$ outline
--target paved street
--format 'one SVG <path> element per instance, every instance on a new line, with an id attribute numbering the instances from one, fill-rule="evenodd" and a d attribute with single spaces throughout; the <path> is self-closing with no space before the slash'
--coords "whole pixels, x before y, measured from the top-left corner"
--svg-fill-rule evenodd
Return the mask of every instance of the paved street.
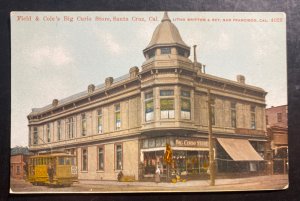
<path id="1" fill-rule="evenodd" d="M 165 183 L 143 182 L 127 182 L 105 181 L 81 181 L 72 185 L 71 187 L 66 187 L 54 188 L 46 186 L 34 186 L 28 182 L 23 180 L 19 180 L 11 179 L 11 191 L 15 193 L 30 192 L 37 193 L 46 192 L 50 193 L 57 192 L 67 192 L 65 193 L 78 192 L 124 192 L 124 191 L 128 192 L 155 191 L 159 191 L 163 192 L 174 191 L 174 192 L 179 191 L 192 192 L 215 191 L 233 191 L 256 190 L 263 190 L 280 189 L 287 188 L 288 180 L 288 175 L 273 175 L 271 176 L 259 176 L 246 178 L 232 179 L 216 179 L 216 186 L 209 186 L 209 180 L 202 180 L 173 183 Z"/>

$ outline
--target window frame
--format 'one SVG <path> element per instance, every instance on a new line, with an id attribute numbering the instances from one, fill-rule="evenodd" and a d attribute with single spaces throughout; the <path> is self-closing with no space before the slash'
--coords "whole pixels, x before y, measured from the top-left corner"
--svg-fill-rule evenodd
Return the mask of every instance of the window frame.
<path id="1" fill-rule="evenodd" d="M 61 120 L 57 120 L 57 140 L 59 141 L 63 139 L 61 138 L 62 136 L 61 137 L 62 132 L 60 131 L 62 131 L 61 124 Z"/>
<path id="2" fill-rule="evenodd" d="M 256 129 L 256 107 L 255 105 L 251 105 L 250 108 L 250 125 L 251 129 Z"/>
<path id="3" fill-rule="evenodd" d="M 88 172 L 88 148 L 86 147 L 87 148 L 82 148 L 81 151 L 81 172 Z M 86 169 L 84 169 L 84 151 L 86 151 Z"/>
<path id="4" fill-rule="evenodd" d="M 183 89 L 181 89 L 180 92 L 180 118 L 186 120 L 191 120 L 192 109 L 191 106 L 192 108 L 191 101 L 191 91 Z M 184 101 L 188 101 L 189 109 L 190 110 L 183 110 L 183 103 Z M 189 118 L 184 118 L 183 112 L 189 112 Z"/>
<path id="5" fill-rule="evenodd" d="M 66 120 L 67 128 L 66 130 L 68 139 L 74 139 L 75 137 L 75 129 L 76 129 L 75 125 L 75 121 L 76 121 L 74 116 L 70 117 L 69 116 Z"/>
<path id="6" fill-rule="evenodd" d="M 230 103 L 230 107 L 231 123 L 231 127 L 233 128 L 237 128 L 237 118 L 236 113 L 237 115 L 236 110 L 236 104 L 238 103 L 234 102 L 232 102 Z"/>
<path id="7" fill-rule="evenodd" d="M 51 136 L 50 127 L 50 123 L 47 123 L 46 126 L 47 140 L 48 143 L 51 142 Z"/>
<path id="8" fill-rule="evenodd" d="M 169 119 L 175 119 L 175 102 L 176 104 L 175 96 L 175 92 L 174 88 L 165 88 L 167 89 L 161 88 L 163 89 L 159 89 L 159 97 L 160 115 L 160 119 L 166 120 Z M 165 101 L 170 100 L 168 101 L 173 101 L 173 103 L 172 110 L 168 109 L 169 110 L 162 110 L 162 101 L 166 100 Z M 168 111 L 168 113 L 167 118 L 164 118 L 163 115 L 162 111 Z M 170 111 L 173 111 L 173 117 L 170 117 Z"/>
<path id="9" fill-rule="evenodd" d="M 123 143 L 116 143 L 115 146 L 115 161 L 114 163 L 115 167 L 115 171 L 123 170 L 124 169 L 123 158 Z M 119 163 L 118 158 L 118 146 L 121 146 L 121 167 L 119 170 L 118 165 L 118 161 Z"/>
<path id="10" fill-rule="evenodd" d="M 85 113 L 83 113 L 80 115 L 81 119 L 81 136 L 83 136 L 83 137 L 87 135 L 87 114 Z"/>
<path id="11" fill-rule="evenodd" d="M 144 95 L 144 102 L 145 110 L 144 108 L 145 120 L 146 122 L 153 121 L 154 119 L 154 95 L 153 90 L 151 91 L 145 92 Z M 152 111 L 148 112 L 147 111 L 147 104 L 152 102 Z M 147 114 L 149 114 L 152 113 L 152 117 L 151 119 L 147 119 Z M 151 95 L 148 99 L 147 97 L 147 94 L 152 94 L 152 97 Z"/>
<path id="12" fill-rule="evenodd" d="M 99 108 L 97 111 L 97 134 L 103 134 L 104 133 L 103 130 L 103 112 L 102 108 Z M 99 127 L 100 126 L 99 121 L 100 123 L 99 118 L 101 118 L 101 133 Z"/>
<path id="13" fill-rule="evenodd" d="M 278 113 L 277 114 L 277 123 L 281 123 L 282 121 L 282 113 L 280 112 Z"/>
<path id="14" fill-rule="evenodd" d="M 216 125 L 216 118 L 215 105 L 216 99 L 215 98 L 211 98 L 212 102 L 211 100 L 212 104 L 211 102 L 211 125 L 214 126 Z"/>
<path id="15" fill-rule="evenodd" d="M 39 139 L 38 134 L 38 127 L 34 126 L 36 127 L 33 127 L 33 145 L 37 145 L 38 143 L 38 137 Z"/>
<path id="16" fill-rule="evenodd" d="M 101 146 L 97 146 L 97 171 L 105 171 L 105 146 L 103 145 L 99 145 Z M 101 170 L 100 165 L 100 155 L 99 157 L 100 153 L 100 149 L 102 149 L 103 168 Z"/>
<path id="17" fill-rule="evenodd" d="M 166 55 L 171 54 L 171 47 L 161 47 L 160 50 L 160 54 L 162 55 Z"/>
<path id="18" fill-rule="evenodd" d="M 122 104 L 118 103 L 114 105 L 115 113 L 115 129 L 116 131 L 121 130 L 122 121 L 121 120 L 121 105 Z M 119 126 L 118 123 L 118 115 L 119 117 Z"/>

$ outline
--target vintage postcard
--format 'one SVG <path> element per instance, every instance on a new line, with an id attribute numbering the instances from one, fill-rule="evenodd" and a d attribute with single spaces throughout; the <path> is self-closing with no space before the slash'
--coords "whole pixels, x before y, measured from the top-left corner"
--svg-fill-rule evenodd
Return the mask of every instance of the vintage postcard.
<path id="1" fill-rule="evenodd" d="M 11 129 L 11 193 L 54 193 L 160 192 L 186 192 L 275 190 L 288 188 L 288 175 L 287 112 L 286 17 L 284 13 L 274 12 L 160 12 L 11 12 L 12 102 Z"/>

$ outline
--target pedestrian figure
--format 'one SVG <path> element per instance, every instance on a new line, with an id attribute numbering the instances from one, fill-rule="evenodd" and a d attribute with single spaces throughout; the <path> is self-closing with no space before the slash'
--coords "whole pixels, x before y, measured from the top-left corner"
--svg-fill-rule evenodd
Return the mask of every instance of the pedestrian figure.
<path id="1" fill-rule="evenodd" d="M 120 182 L 122 180 L 123 176 L 123 175 L 122 171 L 120 171 L 117 176 L 118 181 Z"/>
<path id="2" fill-rule="evenodd" d="M 51 164 L 49 164 L 47 171 L 49 179 L 49 182 L 52 183 L 53 181 L 54 170 Z"/>
<path id="3" fill-rule="evenodd" d="M 160 182 L 160 170 L 158 166 L 157 167 L 155 174 L 155 182 L 158 183 Z"/>

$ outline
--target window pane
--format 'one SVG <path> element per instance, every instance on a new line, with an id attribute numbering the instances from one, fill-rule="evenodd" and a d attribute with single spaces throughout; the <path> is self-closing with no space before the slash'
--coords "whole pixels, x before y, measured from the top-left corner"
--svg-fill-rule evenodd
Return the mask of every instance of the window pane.
<path id="1" fill-rule="evenodd" d="M 151 148 L 155 147 L 155 139 L 149 139 L 148 143 L 149 141 L 149 148 Z"/>
<path id="2" fill-rule="evenodd" d="M 150 92 L 145 94 L 145 99 L 148 99 L 153 98 L 153 92 Z"/>
<path id="3" fill-rule="evenodd" d="M 171 48 L 167 47 L 163 48 L 161 48 L 161 54 L 171 54 Z"/>
<path id="4" fill-rule="evenodd" d="M 174 99 L 161 99 L 160 102 L 160 106 L 161 110 L 174 110 Z"/>
<path id="5" fill-rule="evenodd" d="M 173 96 L 174 94 L 174 90 L 160 90 L 160 96 Z"/>
<path id="6" fill-rule="evenodd" d="M 122 168 L 122 146 L 121 145 L 117 145 L 116 151 L 117 151 L 116 155 L 118 156 L 116 156 L 117 162 L 116 160 L 117 165 L 116 163 L 116 168 L 117 170 L 121 170 Z"/>
<path id="7" fill-rule="evenodd" d="M 148 148 L 148 139 L 144 139 L 142 142 L 142 147 L 144 148 Z"/>
<path id="8" fill-rule="evenodd" d="M 87 171 L 87 167 L 88 159 L 87 150 L 85 149 L 83 149 L 82 154 L 82 169 L 83 171 Z"/>
<path id="9" fill-rule="evenodd" d="M 98 151 L 98 169 L 100 170 L 104 170 L 104 155 L 103 148 L 99 148 Z"/>
<path id="10" fill-rule="evenodd" d="M 155 49 L 151 49 L 153 50 L 148 51 L 148 57 L 151 58 L 155 56 Z"/>
<path id="11" fill-rule="evenodd" d="M 103 133 L 102 128 L 102 116 L 98 116 L 98 134 L 99 134 Z"/>
<path id="12" fill-rule="evenodd" d="M 181 92 L 181 96 L 186 97 L 190 97 L 190 93 L 191 92 L 182 90 Z"/>
<path id="13" fill-rule="evenodd" d="M 191 104 L 189 99 L 181 99 L 181 110 L 184 111 L 191 111 Z"/>
<path id="14" fill-rule="evenodd" d="M 58 160 L 58 164 L 60 165 L 64 165 L 64 158 L 63 157 L 59 157 Z"/>
<path id="15" fill-rule="evenodd" d="M 177 48 L 177 51 L 179 55 L 184 56 L 185 50 L 181 48 Z"/>

